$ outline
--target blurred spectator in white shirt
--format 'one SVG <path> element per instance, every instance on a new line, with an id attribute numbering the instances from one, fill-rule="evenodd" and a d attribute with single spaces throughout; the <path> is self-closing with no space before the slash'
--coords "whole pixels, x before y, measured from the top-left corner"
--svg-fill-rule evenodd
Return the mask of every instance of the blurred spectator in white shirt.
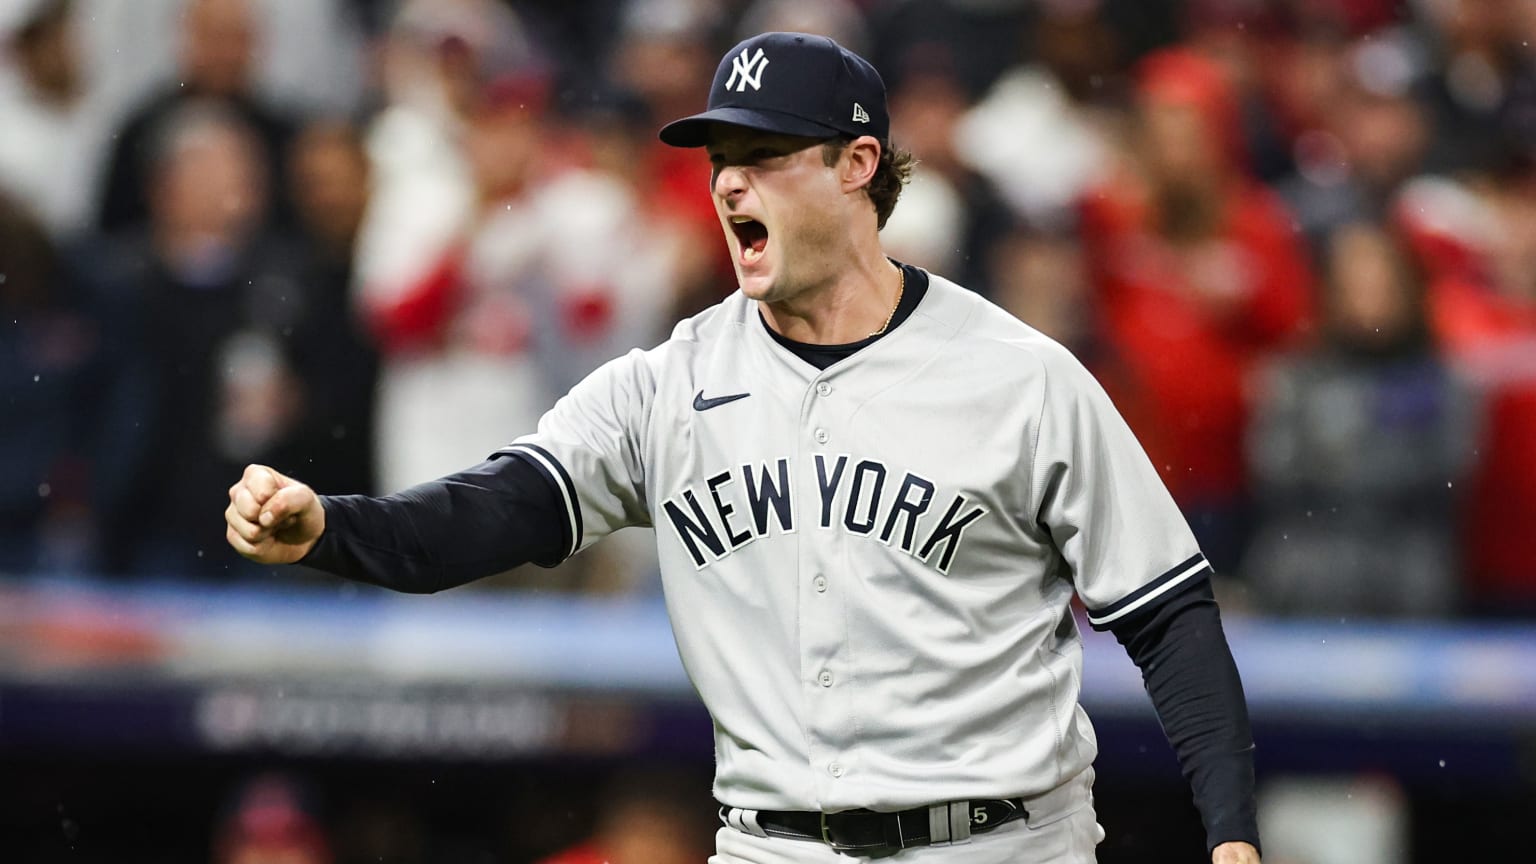
<path id="1" fill-rule="evenodd" d="M 1115 60 L 1115 44 L 1095 0 L 1053 0 L 1041 4 L 1039 21 L 1034 24 L 1032 61 L 1007 70 L 959 122 L 955 145 L 963 162 L 990 180 L 1019 217 L 1038 228 L 1057 229 L 1069 226 L 1082 195 L 1107 169 L 1110 155 L 1102 125 L 1095 116 L 1089 96 L 1107 81 Z"/>
<path id="2" fill-rule="evenodd" d="M 516 78 L 491 84 L 467 118 L 463 147 L 475 186 L 474 210 L 415 279 L 396 279 L 395 291 L 364 290 L 363 303 L 385 357 L 378 428 L 381 483 L 387 489 L 398 489 L 471 464 L 534 426 L 556 397 L 602 361 L 657 337 L 670 286 L 667 264 L 647 242 L 648 231 L 632 191 L 615 177 L 579 168 L 551 169 L 541 80 Z"/>
<path id="3" fill-rule="evenodd" d="M 0 67 L 0 186 L 29 208 L 45 226 L 56 243 L 70 239 L 90 222 L 99 192 L 101 164 L 108 138 L 104 108 L 91 100 L 77 39 L 77 0 L 0 0 L 0 48 L 5 60 Z"/>
<path id="4" fill-rule="evenodd" d="M 384 48 L 383 65 L 386 105 L 365 133 L 373 188 L 356 244 L 355 297 L 385 355 L 381 374 L 377 439 L 378 479 L 389 492 L 467 465 L 513 435 L 502 415 L 453 424 L 454 428 L 486 439 L 467 446 L 445 440 L 438 430 L 420 432 L 443 416 L 429 407 L 434 397 L 475 390 L 484 393 L 487 406 L 515 405 L 515 423 L 526 422 L 527 400 L 517 395 L 531 389 L 531 370 L 514 383 L 498 368 L 472 373 L 439 391 L 440 378 L 454 376 L 443 365 L 439 331 L 452 312 L 447 296 L 454 281 L 449 262 L 457 262 L 481 208 L 481 194 L 466 145 L 482 90 L 490 80 L 524 73 L 529 84 L 543 80 L 543 71 L 519 20 L 508 8 L 490 0 L 413 0 L 403 5 L 392 23 Z M 503 170 L 513 170 L 520 160 L 507 153 Z"/>

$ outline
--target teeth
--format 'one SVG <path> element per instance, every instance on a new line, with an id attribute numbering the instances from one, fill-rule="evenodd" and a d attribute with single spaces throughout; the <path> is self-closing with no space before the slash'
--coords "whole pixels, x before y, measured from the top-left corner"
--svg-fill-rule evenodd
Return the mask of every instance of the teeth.
<path id="1" fill-rule="evenodd" d="M 731 221 L 736 224 L 742 224 L 754 221 L 751 217 L 745 216 L 731 216 Z"/>
<path id="2" fill-rule="evenodd" d="M 751 247 L 745 247 L 743 250 L 743 260 L 749 263 L 753 263 L 762 257 L 762 253 Z"/>

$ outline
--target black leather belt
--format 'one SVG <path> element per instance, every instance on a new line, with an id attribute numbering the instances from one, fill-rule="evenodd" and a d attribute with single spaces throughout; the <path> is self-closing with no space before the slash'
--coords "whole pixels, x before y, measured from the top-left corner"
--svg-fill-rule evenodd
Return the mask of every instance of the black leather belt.
<path id="1" fill-rule="evenodd" d="M 837 851 L 866 853 L 948 843 L 988 831 L 1027 815 L 1021 798 L 1008 799 L 983 799 L 915 808 L 896 812 L 878 812 L 862 809 L 831 813 L 800 811 L 755 811 L 755 821 L 766 835 L 826 843 Z M 729 825 L 730 808 L 722 807 L 720 813 L 722 822 Z M 936 824 L 942 837 L 934 838 Z"/>

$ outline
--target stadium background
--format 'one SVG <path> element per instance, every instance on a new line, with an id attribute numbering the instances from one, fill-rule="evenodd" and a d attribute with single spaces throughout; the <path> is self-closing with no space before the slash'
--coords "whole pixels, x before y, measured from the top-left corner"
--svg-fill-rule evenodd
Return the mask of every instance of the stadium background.
<path id="1" fill-rule="evenodd" d="M 522 570 L 435 597 L 396 597 L 299 570 L 270 571 L 243 563 L 222 544 L 222 493 L 246 461 L 267 461 L 328 491 L 385 491 L 468 464 L 529 425 L 557 394 L 606 357 L 648 343 L 731 284 L 698 158 L 654 143 L 657 121 L 697 110 L 718 56 L 742 34 L 770 28 L 824 31 L 876 60 L 891 89 L 895 139 L 923 164 L 884 236 L 893 255 L 962 280 L 1074 349 L 1103 381 L 1159 466 L 1222 575 L 1218 589 L 1253 708 L 1268 862 L 1450 862 L 1523 855 L 1536 799 L 1536 127 L 1536 3 L 1531 0 L 611 0 L 72 0 L 0 0 L 0 816 L 0 860 L 31 862 L 535 862 L 576 846 L 630 864 L 701 860 L 711 841 L 709 725 L 677 668 L 643 531 L 552 571 Z M 1199 822 L 1132 668 L 1114 642 L 1089 633 L 1085 700 L 1100 732 L 1101 861 L 1199 860 Z"/>

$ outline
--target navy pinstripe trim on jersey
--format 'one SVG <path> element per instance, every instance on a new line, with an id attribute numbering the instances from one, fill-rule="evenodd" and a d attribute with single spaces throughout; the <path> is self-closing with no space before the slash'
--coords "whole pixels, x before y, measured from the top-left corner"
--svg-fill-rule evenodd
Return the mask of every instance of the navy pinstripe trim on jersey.
<path id="1" fill-rule="evenodd" d="M 1116 621 L 1152 603 L 1175 588 L 1209 576 L 1212 570 L 1202 553 L 1197 553 L 1109 606 L 1096 610 L 1088 610 L 1088 621 L 1095 630 L 1106 630 Z"/>
<path id="2" fill-rule="evenodd" d="M 568 527 L 570 539 L 569 548 L 564 557 L 568 558 L 579 550 L 583 534 L 583 526 L 580 503 L 573 481 L 559 461 L 545 449 L 534 444 L 518 443 L 505 448 L 505 452 L 518 453 L 544 469 L 554 482 L 561 495 L 565 505 L 569 522 Z"/>

